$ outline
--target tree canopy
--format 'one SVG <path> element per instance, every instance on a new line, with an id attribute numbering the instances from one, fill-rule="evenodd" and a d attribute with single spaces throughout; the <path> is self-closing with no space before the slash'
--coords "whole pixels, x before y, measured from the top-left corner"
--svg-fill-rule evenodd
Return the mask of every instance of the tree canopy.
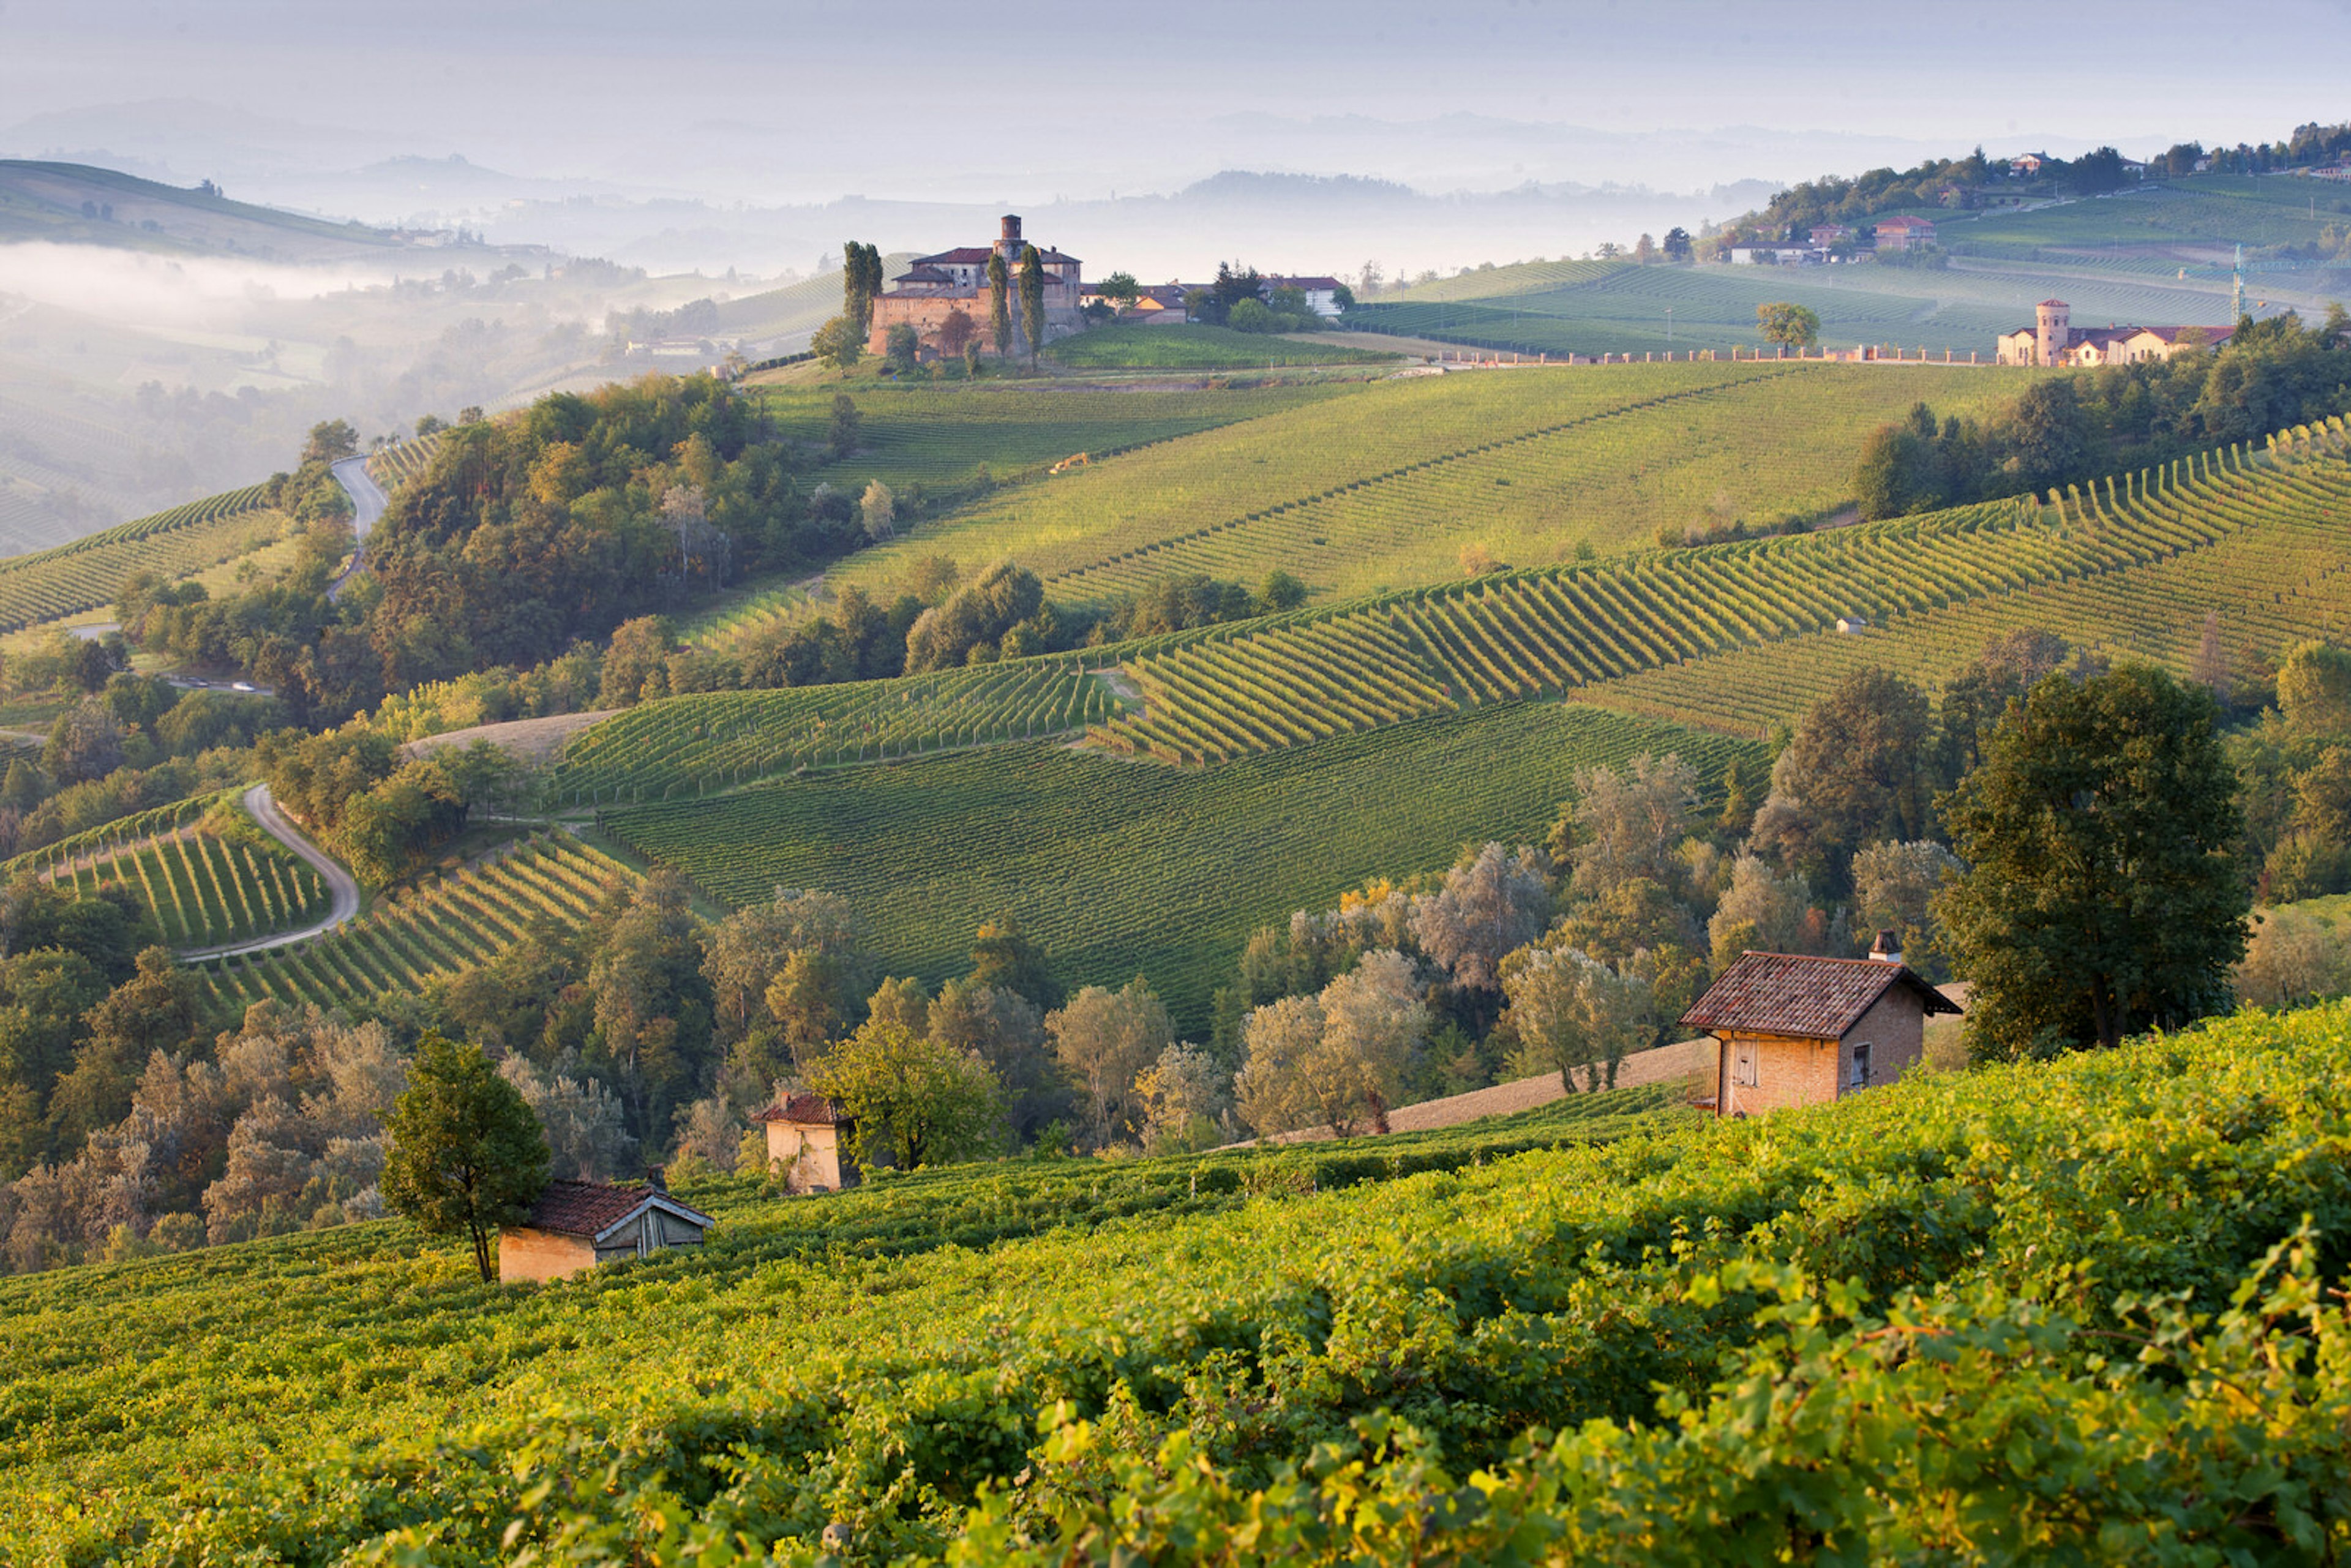
<path id="1" fill-rule="evenodd" d="M 2233 849 L 2241 823 L 2234 778 L 2217 737 L 2212 695 L 2150 666 L 2132 664 L 2077 684 L 2061 674 L 2043 678 L 1993 731 L 1981 763 L 1945 801 L 1959 853 L 1970 868 L 1938 902 L 1959 971 L 1975 982 L 1968 1025 L 1971 1051 L 1980 1057 L 2027 1058 L 2094 1043 L 2110 1047 L 2137 1028 L 2178 1025 L 2227 1005 L 2229 969 L 2245 951 L 2249 883 Z"/>
<path id="2" fill-rule="evenodd" d="M 434 1031 L 422 1038 L 409 1070 L 409 1085 L 383 1120 L 390 1142 L 381 1186 L 386 1205 L 431 1233 L 465 1232 L 469 1238 L 482 1280 L 496 1279 L 489 1238 L 494 1229 L 520 1221 L 547 1185 L 551 1155 L 538 1122 L 518 1089 L 499 1075 L 478 1045 L 456 1044 Z"/>

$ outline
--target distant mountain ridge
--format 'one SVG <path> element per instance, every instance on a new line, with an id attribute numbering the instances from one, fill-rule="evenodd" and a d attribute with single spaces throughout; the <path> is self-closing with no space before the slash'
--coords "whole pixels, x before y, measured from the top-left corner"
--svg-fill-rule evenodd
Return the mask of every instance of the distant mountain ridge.
<path id="1" fill-rule="evenodd" d="M 282 263 L 317 262 L 380 255 L 414 243 L 409 236 L 354 222 L 340 223 L 235 200 L 213 188 L 184 188 L 110 169 L 78 163 L 26 160 L 0 160 L 0 243 L 47 242 L 184 255 L 226 255 Z"/>

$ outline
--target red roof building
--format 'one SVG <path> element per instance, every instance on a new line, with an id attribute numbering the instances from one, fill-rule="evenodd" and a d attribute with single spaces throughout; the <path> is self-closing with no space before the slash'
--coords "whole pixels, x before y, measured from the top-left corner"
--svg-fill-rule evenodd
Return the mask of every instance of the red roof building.
<path id="1" fill-rule="evenodd" d="M 498 1246 L 501 1281 L 557 1280 L 601 1264 L 675 1247 L 699 1246 L 715 1220 L 671 1197 L 657 1168 L 642 1186 L 558 1180 L 549 1183 L 522 1223 L 502 1228 Z"/>
<path id="2" fill-rule="evenodd" d="M 1904 964 L 1887 932 L 1870 958 L 1855 960 L 1749 951 L 1730 966 L 1679 1020 L 1714 1036 L 1719 1043 L 1716 1107 L 1719 1115 L 1740 1117 L 1789 1105 L 1833 1101 L 1895 1079 L 1922 1057 L 1925 1019 L 1961 1009 Z"/>

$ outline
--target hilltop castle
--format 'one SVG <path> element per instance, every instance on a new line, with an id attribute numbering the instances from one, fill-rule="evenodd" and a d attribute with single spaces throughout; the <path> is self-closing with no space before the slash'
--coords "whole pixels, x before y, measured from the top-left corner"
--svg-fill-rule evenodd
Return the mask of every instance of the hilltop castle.
<path id="1" fill-rule="evenodd" d="M 2069 367 L 2111 365 L 2165 360 L 2189 347 L 2220 348 L 2233 334 L 2231 328 L 2108 326 L 2105 329 L 2075 329 L 2070 325 L 2070 305 L 2053 298 L 2037 305 L 2035 323 L 1999 336 L 1998 362 L 2004 365 Z"/>
<path id="2" fill-rule="evenodd" d="M 991 256 L 1002 256 L 1008 280 L 1008 300 L 1016 329 L 1016 351 L 1028 341 L 1019 287 L 1019 266 L 1025 246 L 1019 214 L 1002 216 L 999 237 L 993 247 L 963 247 L 914 259 L 910 269 L 873 300 L 869 349 L 876 354 L 886 352 L 889 329 L 902 323 L 912 326 L 925 350 L 953 353 L 958 336 L 990 346 L 991 299 L 987 270 Z M 1045 279 L 1045 339 L 1081 329 L 1081 264 L 1079 259 L 1050 247 L 1040 247 Z M 950 325 L 957 313 L 965 318 L 965 325 Z"/>

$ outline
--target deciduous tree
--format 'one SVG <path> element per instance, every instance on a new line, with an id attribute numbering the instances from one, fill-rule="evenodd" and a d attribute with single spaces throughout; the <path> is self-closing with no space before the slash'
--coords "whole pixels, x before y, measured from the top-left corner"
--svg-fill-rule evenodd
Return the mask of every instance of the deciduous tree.
<path id="1" fill-rule="evenodd" d="M 1002 1114 L 999 1089 L 994 1076 L 977 1055 L 924 1037 L 893 1020 L 872 1019 L 814 1065 L 808 1076 L 810 1087 L 837 1103 L 855 1122 L 848 1140 L 852 1155 L 862 1164 L 893 1163 L 904 1168 L 949 1164 L 981 1155 L 996 1148 Z"/>
<path id="2" fill-rule="evenodd" d="M 1818 315 L 1810 308 L 1792 302 L 1780 301 L 1759 304 L 1756 309 L 1759 332 L 1765 341 L 1789 347 L 1809 347 L 1817 341 L 1820 327 Z"/>
<path id="3" fill-rule="evenodd" d="M 550 1155 L 540 1125 L 519 1091 L 499 1076 L 478 1046 L 455 1044 L 434 1031 L 423 1036 L 409 1069 L 409 1084 L 383 1121 L 391 1142 L 381 1176 L 385 1205 L 433 1234 L 466 1233 L 483 1281 L 496 1279 L 489 1238 L 494 1230 L 522 1219 L 547 1184 Z"/>
<path id="4" fill-rule="evenodd" d="M 1093 1146 L 1102 1147 L 1137 1133 L 1134 1095 L 1135 1080 L 1175 1041 L 1174 1029 L 1166 1009 L 1140 977 L 1115 992 L 1101 987 L 1087 987 L 1043 1020 L 1056 1056 L 1081 1089 L 1085 1134 Z"/>
<path id="5" fill-rule="evenodd" d="M 2232 851 L 2241 824 L 2234 778 L 2216 737 L 2212 696 L 2150 666 L 2130 664 L 2083 683 L 2045 677 L 1995 730 L 1982 763 L 1946 800 L 1959 852 L 1971 868 L 1938 902 L 1959 971 L 1975 984 L 1967 1025 L 1971 1053 L 1985 1058 L 2032 1057 L 2094 1043 L 2112 1047 L 2136 1028 L 2176 1026 L 2227 1004 L 2229 971 L 2245 951 L 2248 881 Z"/>

